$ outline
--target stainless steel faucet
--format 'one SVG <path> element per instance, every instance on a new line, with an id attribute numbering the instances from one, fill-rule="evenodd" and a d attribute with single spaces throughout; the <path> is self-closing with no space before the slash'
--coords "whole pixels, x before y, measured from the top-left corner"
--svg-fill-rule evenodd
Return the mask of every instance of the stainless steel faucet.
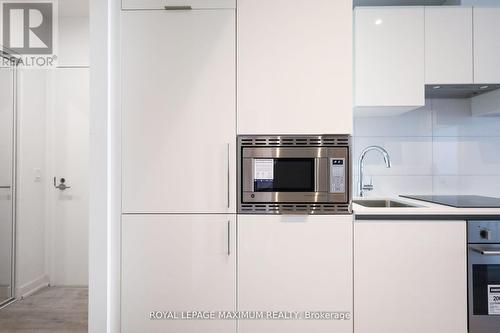
<path id="1" fill-rule="evenodd" d="M 364 191 L 369 191 L 373 190 L 373 184 L 367 185 L 363 185 L 363 178 L 364 158 L 368 152 L 374 150 L 378 151 L 382 154 L 387 168 L 391 168 L 391 162 L 390 157 L 387 151 L 383 148 L 379 146 L 369 146 L 362 151 L 359 158 L 358 165 L 358 197 L 364 197 Z"/>

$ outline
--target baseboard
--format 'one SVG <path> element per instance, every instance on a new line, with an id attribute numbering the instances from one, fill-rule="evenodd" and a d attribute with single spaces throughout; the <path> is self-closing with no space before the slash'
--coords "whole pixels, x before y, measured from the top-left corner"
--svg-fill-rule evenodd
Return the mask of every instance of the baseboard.
<path id="1" fill-rule="evenodd" d="M 49 278 L 47 275 L 43 275 L 38 278 L 32 281 L 20 286 L 16 287 L 16 292 L 15 294 L 16 298 L 24 298 L 44 288 L 49 286 L 50 280 L 49 282 Z"/>

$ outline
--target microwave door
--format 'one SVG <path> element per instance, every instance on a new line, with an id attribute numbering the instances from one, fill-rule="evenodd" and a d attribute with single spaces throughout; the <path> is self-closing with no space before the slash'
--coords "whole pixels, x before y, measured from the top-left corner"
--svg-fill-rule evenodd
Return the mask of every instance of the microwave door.
<path id="1" fill-rule="evenodd" d="M 316 180 L 316 158 L 273 158 L 271 159 L 253 159 L 253 192 L 314 192 L 317 187 Z"/>
<path id="2" fill-rule="evenodd" d="M 326 202 L 328 199 L 328 158 L 286 158 L 258 158 L 244 159 L 243 164 L 243 201 L 257 203 L 311 203 Z"/>

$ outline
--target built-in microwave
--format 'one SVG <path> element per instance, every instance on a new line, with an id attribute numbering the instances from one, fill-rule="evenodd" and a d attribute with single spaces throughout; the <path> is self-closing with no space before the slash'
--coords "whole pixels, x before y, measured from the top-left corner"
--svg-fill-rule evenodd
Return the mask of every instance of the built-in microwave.
<path id="1" fill-rule="evenodd" d="M 322 135 L 320 136 L 238 136 L 239 169 L 238 180 L 238 213 L 246 214 L 351 214 L 350 198 L 350 155 L 351 137 L 344 135 Z"/>

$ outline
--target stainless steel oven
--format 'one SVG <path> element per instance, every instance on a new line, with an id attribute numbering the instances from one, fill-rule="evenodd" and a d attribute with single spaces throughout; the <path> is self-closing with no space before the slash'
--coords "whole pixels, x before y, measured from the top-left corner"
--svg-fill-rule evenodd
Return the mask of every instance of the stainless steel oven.
<path id="1" fill-rule="evenodd" d="M 468 221 L 468 284 L 469 314 L 469 333 L 496 333 L 500 332 L 500 221 Z"/>
<path id="2" fill-rule="evenodd" d="M 323 135 L 323 136 L 238 136 L 239 171 L 238 180 L 238 213 L 303 214 L 350 214 L 350 136 Z"/>

